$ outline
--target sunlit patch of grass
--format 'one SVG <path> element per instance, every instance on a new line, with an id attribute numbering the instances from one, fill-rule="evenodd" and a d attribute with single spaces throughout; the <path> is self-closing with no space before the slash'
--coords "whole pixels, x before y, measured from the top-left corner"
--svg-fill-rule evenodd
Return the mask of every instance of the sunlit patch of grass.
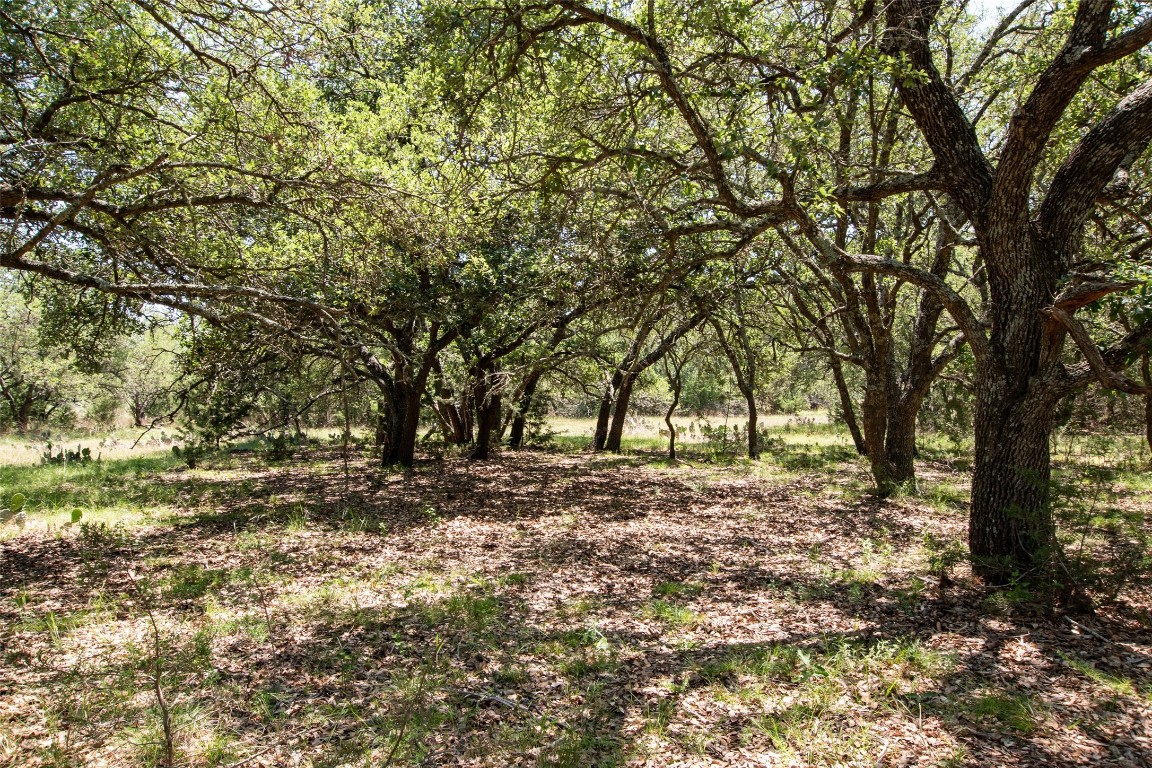
<path id="1" fill-rule="evenodd" d="M 1099 669 L 1092 663 L 1061 652 L 1059 656 L 1063 662 L 1090 679 L 1117 694 L 1125 696 L 1134 696 L 1140 692 L 1131 680 L 1110 674 Z"/>
<path id="2" fill-rule="evenodd" d="M 46 634 L 54 646 L 59 646 L 63 637 L 77 629 L 96 620 L 96 616 L 92 612 L 85 610 L 63 612 L 49 611 L 41 614 L 35 614 L 24 618 L 10 626 L 11 631 L 17 632 L 40 633 Z"/>
<path id="3" fill-rule="evenodd" d="M 595 625 L 582 629 L 565 632 L 534 644 L 531 649 L 532 654 L 546 661 L 565 677 L 571 680 L 575 680 L 614 670 L 617 664 L 616 650 L 606 636 Z"/>
<path id="4" fill-rule="evenodd" d="M 600 601 L 594 598 L 579 598 L 560 605 L 558 613 L 563 618 L 581 618 L 594 613 L 601 607 Z"/>
<path id="5" fill-rule="evenodd" d="M 881 742 L 868 727 L 859 723 L 861 712 L 875 707 L 898 708 L 901 697 L 952 672 L 956 659 L 932 650 L 914 640 L 869 642 L 835 637 L 814 648 L 791 645 L 737 646 L 701 664 L 698 670 L 710 693 L 719 700 L 734 700 L 765 712 L 751 719 L 741 730 L 741 740 L 748 746 L 765 746 L 808 764 L 856 764 L 866 759 L 874 762 Z"/>
<path id="6" fill-rule="evenodd" d="M 824 574 L 829 580 L 843 584 L 858 591 L 865 586 L 876 584 L 883 579 L 886 566 L 892 555 L 891 545 L 885 542 L 878 545 L 871 538 L 866 538 L 861 541 L 860 562 L 858 566 L 837 570 L 825 570 Z"/>
<path id="7" fill-rule="evenodd" d="M 969 718 L 987 723 L 996 727 L 1005 727 L 1024 736 L 1036 731 L 1042 717 L 1042 709 L 1034 699 L 1024 694 L 1014 694 L 994 691 L 973 696 L 965 700 L 961 706 L 961 713 Z"/>
<path id="8" fill-rule="evenodd" d="M 265 642 L 270 638 L 272 617 L 266 603 L 261 609 L 253 611 L 243 611 L 222 604 L 210 595 L 204 600 L 203 609 L 208 623 L 206 628 L 215 638 L 242 634 L 257 642 Z"/>
<path id="9" fill-rule="evenodd" d="M 25 530 L 11 524 L 0 526 L 0 539 L 9 539 L 22 533 L 44 534 L 51 532 L 60 533 L 77 527 L 72 524 L 74 510 L 79 510 L 84 522 L 132 526 L 149 522 L 171 511 L 181 492 L 179 484 L 160 482 L 158 476 L 176 465 L 176 460 L 167 453 L 136 458 L 82 463 L 38 465 L 0 465 L 0 506 L 10 507 L 16 493 L 24 496 Z"/>
<path id="10" fill-rule="evenodd" d="M 692 598 L 696 596 L 701 592 L 703 585 L 693 582 L 663 582 L 656 585 L 653 590 L 655 595 L 664 598 L 674 598 L 681 597 Z"/>
<path id="11" fill-rule="evenodd" d="M 641 616 L 647 619 L 656 620 L 670 627 L 679 628 L 688 628 L 693 627 L 703 622 L 705 617 L 700 613 L 678 604 L 664 600 L 656 599 L 648 602 L 641 610 Z"/>
<path id="12" fill-rule="evenodd" d="M 470 592 L 463 592 L 451 596 L 446 600 L 432 605 L 427 613 L 431 622 L 435 624 L 446 623 L 456 627 L 465 628 L 480 633 L 488 631 L 496 621 L 500 613 L 501 608 L 499 600 L 492 594 L 474 594 Z"/>
<path id="13" fill-rule="evenodd" d="M 881 739 L 866 726 L 852 725 L 842 719 L 823 718 L 823 710 L 804 704 L 790 707 L 773 714 L 754 717 L 741 733 L 741 741 L 751 745 L 766 741 L 779 753 L 786 763 L 798 761 L 808 765 L 860 765 L 873 763 L 882 748 Z"/>
<path id="14" fill-rule="evenodd" d="M 174 754 L 178 764 L 205 766 L 224 766 L 233 763 L 240 754 L 235 739 L 225 731 L 216 727 L 212 710 L 200 703 L 176 703 L 171 708 Z M 143 710 L 137 723 L 120 731 L 119 739 L 134 754 L 138 764 L 142 766 L 164 765 L 165 745 L 160 710 L 151 705 Z"/>
<path id="15" fill-rule="evenodd" d="M 528 583 L 531 579 L 531 575 L 526 573 L 518 572 L 510 572 L 497 577 L 496 582 L 498 585 L 507 587 L 522 586 Z"/>
<path id="16" fill-rule="evenodd" d="M 745 747 L 782 753 L 782 757 L 807 764 L 874 764 L 884 741 L 866 724 L 860 722 L 870 708 L 899 709 L 900 697 L 950 673 L 956 661 L 913 640 L 870 642 L 852 639 L 832 638 L 816 648 L 791 645 L 737 646 L 701 664 L 696 671 L 703 683 L 701 691 L 721 701 L 760 712 L 740 726 L 740 739 Z M 681 719 L 675 696 L 694 686 L 689 673 L 682 682 L 669 682 L 669 698 L 645 709 L 645 732 L 653 739 L 673 738 L 690 752 L 708 751 L 709 740 L 715 735 Z"/>
<path id="17" fill-rule="evenodd" d="M 410 596 L 417 593 L 425 593 L 433 595 L 441 595 L 450 592 L 453 588 L 453 579 L 451 574 L 435 571 L 423 571 L 418 573 L 405 585 L 404 590 L 405 595 Z"/>
<path id="18" fill-rule="evenodd" d="M 933 651 L 914 640 L 868 642 L 852 639 L 832 639 L 815 648 L 789 645 L 737 646 L 702 664 L 698 670 L 711 694 L 719 700 L 733 700 L 765 712 L 748 720 L 740 732 L 744 746 L 768 748 L 807 765 L 855 765 L 876 761 L 882 742 L 866 724 L 860 724 L 862 710 L 873 707 L 896 708 L 902 695 L 947 674 L 955 668 L 955 657 Z"/>
<path id="19" fill-rule="evenodd" d="M 669 726 L 672 722 L 676 713 L 676 703 L 674 699 L 667 697 L 658 699 L 653 702 L 645 702 L 643 709 L 644 732 L 649 736 L 662 737 L 666 735 Z"/>
<path id="20" fill-rule="evenodd" d="M 435 589 L 424 590 L 420 593 L 412 593 L 410 608 L 418 614 L 423 622 L 430 627 L 460 631 L 467 631 L 483 636 L 494 628 L 504 610 L 501 599 L 495 592 L 493 584 L 482 578 L 477 578 L 468 583 L 456 585 L 450 582 L 438 581 L 431 584 Z"/>
<path id="21" fill-rule="evenodd" d="M 301 504 L 296 504 L 289 512 L 285 519 L 285 526 L 288 532 L 298 533 L 308 530 L 309 526 L 309 515 L 307 509 Z"/>
<path id="22" fill-rule="evenodd" d="M 947 481 L 943 481 L 929 485 L 921 484 L 919 495 L 922 500 L 936 509 L 943 511 L 953 510 L 962 507 L 969 501 L 969 490 L 956 483 Z"/>
<path id="23" fill-rule="evenodd" d="M 745 678 L 764 682 L 803 682 L 814 677 L 839 678 L 880 673 L 909 682 L 920 675 L 930 679 L 947 674 L 954 666 L 955 660 L 952 656 L 935 651 L 914 640 L 881 641 L 870 643 L 858 640 L 833 638 L 824 644 L 824 648 L 808 649 L 794 645 L 736 646 L 701 666 L 699 672 L 712 682 L 729 683 Z"/>
<path id="24" fill-rule="evenodd" d="M 236 575 L 226 569 L 207 569 L 198 564 L 186 564 L 177 566 L 168 572 L 162 580 L 164 590 L 169 597 L 179 600 L 190 600 L 202 597 L 210 591 L 217 590 L 229 583 Z M 243 580 L 249 570 L 245 569 L 237 575 Z"/>

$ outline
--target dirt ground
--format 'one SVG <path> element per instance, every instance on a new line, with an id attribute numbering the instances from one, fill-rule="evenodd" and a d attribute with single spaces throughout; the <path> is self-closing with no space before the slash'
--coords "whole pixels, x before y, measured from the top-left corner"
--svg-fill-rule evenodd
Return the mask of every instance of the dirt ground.
<path id="1" fill-rule="evenodd" d="M 315 449 L 278 465 L 241 455 L 193 471 L 174 467 L 125 481 L 124 494 L 163 495 L 167 509 L 131 527 L 95 523 L 38 529 L 0 542 L 0 765 L 162 766 L 170 740 L 176 766 L 767 766 L 1152 765 L 1152 644 L 1147 595 L 1129 591 L 1089 616 L 1042 612 L 1022 594 L 987 591 L 951 560 L 964 536 L 964 504 L 919 496 L 882 501 L 858 489 L 867 483 L 857 462 L 811 470 L 567 453 L 505 453 L 493 462 L 427 461 L 408 472 L 385 472 L 359 456 L 346 463 L 336 449 Z M 947 465 L 926 465 L 926 484 L 965 481 Z"/>

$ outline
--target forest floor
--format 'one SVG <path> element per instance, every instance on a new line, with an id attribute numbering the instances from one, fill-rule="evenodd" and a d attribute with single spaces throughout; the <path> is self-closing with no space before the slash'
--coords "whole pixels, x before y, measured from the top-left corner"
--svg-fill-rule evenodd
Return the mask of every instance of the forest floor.
<path id="1" fill-rule="evenodd" d="M 961 766 L 1152 765 L 1152 597 L 1132 583 L 1090 616 L 1043 612 L 1023 589 L 995 593 L 976 583 L 956 560 L 965 530 L 966 463 L 938 451 L 921 462 L 921 492 L 886 501 L 870 496 L 862 463 L 841 446 L 781 442 L 758 464 L 703 455 L 673 464 L 652 453 L 506 452 L 486 464 L 455 457 L 421 461 L 412 471 L 385 471 L 333 447 L 308 449 L 277 463 L 257 453 L 216 457 L 193 471 L 165 455 L 78 465 L 0 468 L 3 499 L 20 490 L 28 497 L 29 526 L 0 539 L 0 766 L 162 766 L 166 758 L 162 712 L 168 710 L 176 766 Z M 1102 530 L 1137 536 L 1152 502 L 1152 485 L 1140 472 L 1066 470 L 1088 543 L 1109 555 Z M 82 509 L 81 523 L 68 526 L 72 508 Z"/>

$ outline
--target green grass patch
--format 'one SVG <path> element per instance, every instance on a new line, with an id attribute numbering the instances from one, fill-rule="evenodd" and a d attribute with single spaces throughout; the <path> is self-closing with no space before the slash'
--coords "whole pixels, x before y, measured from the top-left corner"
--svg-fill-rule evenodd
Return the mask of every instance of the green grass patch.
<path id="1" fill-rule="evenodd" d="M 1095 682 L 1116 694 L 1127 696 L 1137 696 L 1140 692 L 1136 685 L 1129 679 L 1110 674 L 1099 669 L 1092 663 L 1061 652 L 1059 656 L 1063 662 Z"/>
<path id="2" fill-rule="evenodd" d="M 1033 733 L 1038 727 L 1042 714 L 1038 704 L 1029 696 L 1022 694 L 1011 694 L 1000 692 L 991 692 L 970 698 L 963 705 L 962 712 L 970 718 L 983 721 L 1025 735 Z"/>
<path id="3" fill-rule="evenodd" d="M 645 618 L 658 621 L 670 627 L 679 628 L 689 628 L 697 625 L 705 620 L 703 615 L 684 606 L 665 600 L 656 599 L 648 602 L 641 610 L 641 615 Z"/>
<path id="4" fill-rule="evenodd" d="M 694 582 L 664 582 L 656 585 L 653 591 L 656 596 L 663 598 L 693 598 L 700 594 L 704 586 Z"/>

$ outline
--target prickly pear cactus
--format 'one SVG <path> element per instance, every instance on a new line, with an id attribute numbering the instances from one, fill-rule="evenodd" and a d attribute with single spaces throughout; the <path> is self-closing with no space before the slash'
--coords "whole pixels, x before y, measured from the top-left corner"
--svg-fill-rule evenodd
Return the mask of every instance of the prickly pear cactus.
<path id="1" fill-rule="evenodd" d="M 23 510 L 27 500 L 24 494 L 16 493 L 10 498 L 9 509 L 0 509 L 0 524 L 6 523 L 10 521 L 14 522 L 22 529 L 26 521 L 27 517 Z"/>

